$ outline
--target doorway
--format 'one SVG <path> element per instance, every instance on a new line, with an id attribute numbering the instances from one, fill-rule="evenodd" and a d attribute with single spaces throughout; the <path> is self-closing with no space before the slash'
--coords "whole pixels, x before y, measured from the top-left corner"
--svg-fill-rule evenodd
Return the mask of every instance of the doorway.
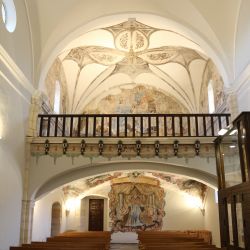
<path id="1" fill-rule="evenodd" d="M 91 231 L 103 231 L 103 227 L 104 209 L 104 199 L 90 199 L 89 202 L 89 226 L 88 230 Z"/>
<path id="2" fill-rule="evenodd" d="M 61 204 L 59 202 L 55 202 L 55 204 L 54 202 L 52 206 L 51 219 L 51 235 L 52 237 L 58 235 L 60 233 L 61 221 Z"/>

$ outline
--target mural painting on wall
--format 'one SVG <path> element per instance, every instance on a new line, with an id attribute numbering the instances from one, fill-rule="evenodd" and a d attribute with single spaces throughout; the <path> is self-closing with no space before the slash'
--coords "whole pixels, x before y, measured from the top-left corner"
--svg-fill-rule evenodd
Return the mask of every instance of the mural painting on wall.
<path id="1" fill-rule="evenodd" d="M 106 114 L 121 114 L 119 113 L 128 114 L 138 114 L 142 113 L 146 114 L 155 113 L 188 113 L 187 108 L 180 104 L 175 98 L 165 94 L 153 87 L 146 86 L 140 85 L 136 85 L 131 89 L 121 89 L 121 93 L 114 95 L 109 95 L 98 101 L 94 102 L 94 101 L 89 105 L 86 106 L 84 110 L 85 113 Z"/>
<path id="2" fill-rule="evenodd" d="M 207 186 L 204 184 L 195 180 L 191 179 L 189 179 L 175 175 L 168 174 L 168 175 L 161 173 L 152 172 L 151 174 L 155 177 L 159 178 L 167 182 L 168 183 L 176 185 L 180 190 L 185 192 L 193 196 L 197 196 L 203 201 L 204 201 L 206 196 L 207 190 Z"/>
<path id="3" fill-rule="evenodd" d="M 94 187 L 107 181 L 109 181 L 122 175 L 123 174 L 119 172 L 115 172 L 113 175 L 109 174 L 102 175 L 87 179 L 86 182 L 87 186 L 90 187 Z"/>
<path id="4" fill-rule="evenodd" d="M 141 114 L 139 113 L 147 114 L 154 113 L 158 114 L 177 113 L 189 113 L 188 109 L 182 105 L 173 97 L 167 95 L 159 91 L 155 88 L 141 85 L 138 85 L 131 89 L 122 89 L 120 93 L 116 95 L 109 95 L 103 99 L 94 101 L 84 109 L 84 113 L 89 114 Z M 122 137 L 125 133 L 125 118 L 121 117 L 119 121 L 120 131 Z M 127 133 L 132 135 L 133 131 L 133 120 L 128 117 L 127 124 Z M 140 133 L 141 129 L 141 121 L 138 116 L 135 120 L 135 134 Z M 149 133 L 148 124 L 148 119 L 146 116 L 143 120 L 144 129 L 142 134 L 146 135 Z M 159 120 L 159 134 L 164 135 L 164 120 L 162 116 Z M 151 134 L 156 133 L 156 119 L 152 118 L 151 121 Z M 172 134 L 172 118 L 168 118 L 167 121 L 168 134 Z M 101 133 L 101 120 L 96 120 L 96 133 L 97 135 Z M 104 122 L 104 134 L 108 134 L 109 130 L 109 121 L 107 118 Z M 112 135 L 116 135 L 117 125 L 114 121 L 112 124 Z M 187 121 L 183 120 L 183 133 L 187 132 Z M 91 132 L 92 130 L 93 122 L 90 121 L 88 125 Z M 178 127 L 179 119 L 175 119 L 176 127 Z M 85 129 L 83 121 L 82 123 L 82 132 Z"/>
<path id="5" fill-rule="evenodd" d="M 159 182 L 157 179 L 145 176 L 139 176 L 133 177 L 124 177 L 115 179 L 112 181 L 111 190 L 109 194 L 110 202 L 110 216 L 112 223 L 112 231 L 117 232 L 119 231 L 124 232 L 130 232 L 140 230 L 160 230 L 162 226 L 162 220 L 165 214 L 164 209 L 165 202 L 164 199 L 165 196 L 164 189 L 159 186 Z"/>

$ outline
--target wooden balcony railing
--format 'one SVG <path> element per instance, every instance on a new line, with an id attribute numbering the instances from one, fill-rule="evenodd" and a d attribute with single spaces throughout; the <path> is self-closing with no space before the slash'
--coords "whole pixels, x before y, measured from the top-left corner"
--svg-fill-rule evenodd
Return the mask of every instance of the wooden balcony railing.
<path id="1" fill-rule="evenodd" d="M 108 138 L 113 137 L 189 137 L 210 137 L 217 136 L 219 130 L 229 125 L 230 114 L 221 114 L 104 114 L 64 115 L 39 115 L 39 129 L 38 127 L 40 137 L 80 137 L 84 138 L 99 137 L 104 137 Z"/>

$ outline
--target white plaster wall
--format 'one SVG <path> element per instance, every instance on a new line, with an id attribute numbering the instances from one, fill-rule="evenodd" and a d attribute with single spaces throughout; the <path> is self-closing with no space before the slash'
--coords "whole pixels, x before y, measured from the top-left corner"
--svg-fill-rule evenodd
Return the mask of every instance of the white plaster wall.
<path id="1" fill-rule="evenodd" d="M 250 111 L 250 97 L 249 99 L 250 93 L 250 79 L 248 79 L 246 83 L 244 85 L 238 92 L 237 99 L 238 101 L 239 113 L 243 111 Z M 250 75 L 247 77 L 250 78 Z M 250 60 L 250 57 L 249 58 Z"/>
<path id="2" fill-rule="evenodd" d="M 14 1 L 16 10 L 17 18 L 16 30 L 12 33 L 8 32 L 3 23 L 1 19 L 0 24 L 0 58 L 1 56 L 1 47 L 3 48 L 15 63 L 16 65 L 22 72 L 31 84 L 33 81 L 33 61 L 32 42 L 29 24 L 28 14 L 27 14 L 25 1 Z"/>
<path id="3" fill-rule="evenodd" d="M 248 0 L 242 0 L 240 9 L 239 14 L 236 34 L 235 49 L 235 60 L 236 76 L 239 76 L 245 69 L 250 62 L 250 52 L 249 48 L 250 40 L 250 26 L 249 24 L 250 20 L 249 13 L 250 5 L 250 1 Z"/>
<path id="4" fill-rule="evenodd" d="M 166 215 L 163 219 L 163 230 L 186 230 L 188 229 L 193 230 L 204 229 L 204 218 L 199 208 L 193 206 L 189 204 L 184 194 L 178 191 L 170 190 L 166 190 L 165 203 L 166 201 L 165 210 Z"/>
<path id="5" fill-rule="evenodd" d="M 26 124 L 28 113 L 28 103 L 15 91 L 13 89 L 2 75 L 0 73 L 0 135 L 2 138 L 0 141 L 0 217 L 0 250 L 8 250 L 10 245 L 19 245 L 19 240 L 20 226 L 23 183 L 22 176 L 25 163 L 25 151 L 24 149 L 25 145 L 24 141 L 25 137 Z"/>
<path id="6" fill-rule="evenodd" d="M 219 220 L 218 205 L 215 200 L 215 191 L 212 189 L 208 189 L 207 197 L 206 201 L 204 223 L 204 228 L 210 231 L 212 231 L 213 244 L 214 244 L 218 247 L 220 247 L 220 237 Z"/>
<path id="7" fill-rule="evenodd" d="M 67 221 L 65 220 L 66 214 L 64 208 L 64 202 L 62 194 L 63 193 L 59 190 L 55 190 L 41 199 L 35 202 L 33 219 L 32 238 L 33 241 L 46 241 L 46 237 L 50 237 L 51 233 L 51 217 L 52 207 L 53 203 L 58 202 L 60 203 L 62 208 L 61 215 L 61 232 L 65 231 L 66 226 L 65 222 Z"/>
<path id="8" fill-rule="evenodd" d="M 17 14 L 17 24 L 16 29 L 13 33 L 9 33 L 6 29 L 1 19 L 0 22 L 0 137 L 3 137 L 0 141 L 0 233 L 0 250 L 7 250 L 10 246 L 19 245 L 20 233 L 21 210 L 23 195 L 23 178 L 25 163 L 25 136 L 28 117 L 29 103 L 33 88 L 31 83 L 33 76 L 32 51 L 31 40 L 25 4 L 25 1 L 14 1 Z"/>

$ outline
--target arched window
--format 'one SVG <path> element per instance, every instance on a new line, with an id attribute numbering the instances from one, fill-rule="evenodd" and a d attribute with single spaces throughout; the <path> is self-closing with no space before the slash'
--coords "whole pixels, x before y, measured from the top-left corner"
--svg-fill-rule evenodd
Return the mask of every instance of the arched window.
<path id="1" fill-rule="evenodd" d="M 6 8 L 4 4 L 2 2 L 1 10 L 3 23 L 6 24 Z"/>
<path id="2" fill-rule="evenodd" d="M 215 110 L 214 97 L 214 93 L 212 83 L 211 79 L 208 85 L 208 103 L 209 113 L 213 113 Z"/>
<path id="3" fill-rule="evenodd" d="M 15 6 L 13 0 L 2 0 L 1 7 L 1 12 L 2 20 L 6 28 L 9 32 L 14 32 L 14 31 L 16 27 L 16 11 Z"/>
<path id="4" fill-rule="evenodd" d="M 54 112 L 58 114 L 60 113 L 60 102 L 61 92 L 60 83 L 57 79 L 55 83 L 55 88 L 54 103 Z"/>

